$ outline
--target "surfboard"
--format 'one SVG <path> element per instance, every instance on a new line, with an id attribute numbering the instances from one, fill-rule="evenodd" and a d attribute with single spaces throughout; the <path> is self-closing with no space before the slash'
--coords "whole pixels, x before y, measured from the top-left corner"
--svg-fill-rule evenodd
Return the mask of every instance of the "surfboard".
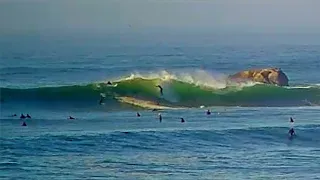
<path id="1" fill-rule="evenodd" d="M 137 106 L 148 109 L 157 109 L 161 110 L 168 109 L 180 109 L 182 108 L 175 107 L 171 107 L 159 105 L 155 102 L 146 100 L 136 99 L 138 98 L 123 96 L 125 97 L 116 97 L 116 99 L 120 102 L 121 102 L 129 104 L 136 106 Z"/>

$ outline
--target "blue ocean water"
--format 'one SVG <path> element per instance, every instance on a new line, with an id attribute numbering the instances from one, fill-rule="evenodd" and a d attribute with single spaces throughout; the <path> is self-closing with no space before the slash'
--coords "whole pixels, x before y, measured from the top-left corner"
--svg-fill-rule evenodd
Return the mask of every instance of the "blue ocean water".
<path id="1" fill-rule="evenodd" d="M 0 153 L 1 179 L 316 179 L 320 177 L 320 110 L 319 106 L 320 102 L 320 50 L 319 35 L 243 34 L 168 34 L 125 34 L 121 35 L 107 34 L 4 35 L 0 38 L 1 126 Z M 290 87 L 276 87 L 251 83 L 228 88 L 224 80 L 225 76 L 245 69 L 279 67 L 288 75 Z M 134 97 L 150 101 L 158 101 L 168 109 L 153 111 L 144 106 L 135 106 L 117 101 L 116 96 Z M 288 130 L 293 125 L 288 122 L 290 117 L 295 118 L 294 127 L 297 135 L 293 139 L 288 138 Z M 18 119 L 21 113 L 30 114 L 33 118 L 24 120 L 28 126 L 21 126 L 23 120 Z M 156 84 L 164 85 L 164 96 L 160 97 Z M 105 95 L 104 104 L 99 104 L 100 94 Z M 112 81 L 116 86 L 106 86 L 106 81 Z M 212 111 L 211 115 L 204 114 L 208 108 Z M 159 123 L 158 112 L 164 118 Z M 69 120 L 68 116 L 74 116 L 76 120 Z M 185 119 L 185 123 L 180 122 L 181 117 Z M 142 117 L 135 116 L 138 111 Z M 17 113 L 17 117 L 9 116 Z"/>

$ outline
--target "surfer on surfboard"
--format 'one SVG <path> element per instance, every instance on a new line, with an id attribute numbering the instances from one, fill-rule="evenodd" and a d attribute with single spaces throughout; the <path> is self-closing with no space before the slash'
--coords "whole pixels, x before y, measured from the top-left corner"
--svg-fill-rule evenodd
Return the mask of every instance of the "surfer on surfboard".
<path id="1" fill-rule="evenodd" d="M 163 88 L 159 85 L 155 86 L 158 87 L 160 89 L 160 93 L 162 97 L 163 95 Z"/>
<path id="2" fill-rule="evenodd" d="M 155 86 L 158 87 L 160 90 L 160 95 L 163 96 L 163 88 L 159 85 Z M 160 105 L 160 101 L 159 103 L 160 99 L 159 99 L 157 103 L 157 105 Z"/>

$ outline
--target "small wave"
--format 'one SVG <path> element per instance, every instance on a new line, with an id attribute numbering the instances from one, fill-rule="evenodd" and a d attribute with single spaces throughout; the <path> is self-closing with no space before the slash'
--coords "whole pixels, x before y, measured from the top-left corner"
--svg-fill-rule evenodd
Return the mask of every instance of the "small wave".
<path id="1" fill-rule="evenodd" d="M 175 146 L 182 146 L 185 148 L 194 148 L 193 144 L 190 144 L 190 142 L 200 143 L 201 145 L 221 147 L 222 146 L 233 146 L 233 148 L 249 146 L 248 144 L 254 145 L 261 144 L 277 145 L 281 144 L 285 144 L 289 142 L 288 131 L 288 127 L 258 127 L 216 130 L 212 129 L 190 129 L 186 130 L 182 129 L 176 129 L 168 130 L 164 129 L 144 130 L 146 129 L 136 130 L 117 131 L 89 134 L 85 132 L 69 135 L 56 135 L 55 133 L 51 133 L 38 137 L 30 137 L 22 139 L 29 142 L 27 143 L 19 143 L 21 139 L 16 137 L 5 140 L 8 141 L 14 141 L 9 145 L 5 145 L 11 148 L 17 143 L 24 145 L 29 145 L 26 147 L 19 147 L 24 148 L 37 147 L 45 152 L 54 150 L 58 148 L 61 149 L 61 145 L 69 144 L 78 145 L 84 148 L 90 148 L 93 146 L 97 145 L 97 142 L 114 142 L 111 147 L 110 143 L 103 143 L 102 147 L 96 147 L 102 150 L 107 146 L 111 148 L 114 147 L 120 149 L 124 147 L 137 148 L 152 148 L 152 143 L 150 147 L 150 142 L 156 142 L 166 144 L 166 150 L 180 149 L 182 148 L 172 148 Z M 319 134 L 320 126 L 316 124 L 308 124 L 310 125 L 297 126 L 295 127 L 296 135 L 293 139 L 295 144 L 299 144 L 302 146 L 313 146 L 318 147 L 320 142 Z M 34 144 L 47 144 L 48 142 L 56 145 L 54 146 L 31 146 Z M 81 150 L 70 145 L 66 151 Z"/>

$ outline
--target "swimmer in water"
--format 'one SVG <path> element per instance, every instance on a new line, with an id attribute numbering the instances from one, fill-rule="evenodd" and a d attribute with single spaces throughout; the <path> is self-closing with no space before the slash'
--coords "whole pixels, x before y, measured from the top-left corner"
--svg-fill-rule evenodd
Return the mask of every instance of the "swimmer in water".
<path id="1" fill-rule="evenodd" d="M 293 128 L 291 128 L 288 133 L 290 136 L 291 138 L 294 134 L 295 136 L 295 132 Z"/>
<path id="2" fill-rule="evenodd" d="M 294 121 L 292 117 L 290 117 L 290 122 L 293 123 Z"/>
<path id="3" fill-rule="evenodd" d="M 160 89 L 160 93 L 162 97 L 163 95 L 163 88 L 159 85 L 155 86 L 158 87 Z"/>
<path id="4" fill-rule="evenodd" d="M 212 114 L 211 113 L 209 109 L 208 109 L 206 113 L 208 115 Z"/>
<path id="5" fill-rule="evenodd" d="M 27 117 L 23 114 L 21 114 L 20 119 L 25 119 Z"/>
<path id="6" fill-rule="evenodd" d="M 23 121 L 22 126 L 26 126 L 28 125 L 24 122 Z"/>
<path id="7" fill-rule="evenodd" d="M 290 117 L 291 128 L 290 129 L 288 133 L 290 136 L 291 137 L 296 134 L 295 133 L 293 126 L 294 121 L 292 117 Z"/>
<path id="8" fill-rule="evenodd" d="M 159 115 L 158 113 L 160 124 L 162 121 L 162 116 L 160 112 Z"/>
<path id="9" fill-rule="evenodd" d="M 141 116 L 139 112 L 137 112 L 137 117 L 140 117 Z"/>
<path id="10" fill-rule="evenodd" d="M 16 117 L 17 115 L 18 114 L 14 114 L 9 117 Z"/>
<path id="11" fill-rule="evenodd" d="M 70 121 L 72 119 L 76 119 L 73 117 L 69 116 Z"/>
<path id="12" fill-rule="evenodd" d="M 185 122 L 184 118 L 181 118 L 181 123 L 184 123 Z"/>
<path id="13" fill-rule="evenodd" d="M 27 118 L 31 118 L 31 117 L 28 113 L 26 117 Z"/>
<path id="14" fill-rule="evenodd" d="M 112 84 L 109 80 L 107 83 L 108 85 L 112 85 Z"/>

